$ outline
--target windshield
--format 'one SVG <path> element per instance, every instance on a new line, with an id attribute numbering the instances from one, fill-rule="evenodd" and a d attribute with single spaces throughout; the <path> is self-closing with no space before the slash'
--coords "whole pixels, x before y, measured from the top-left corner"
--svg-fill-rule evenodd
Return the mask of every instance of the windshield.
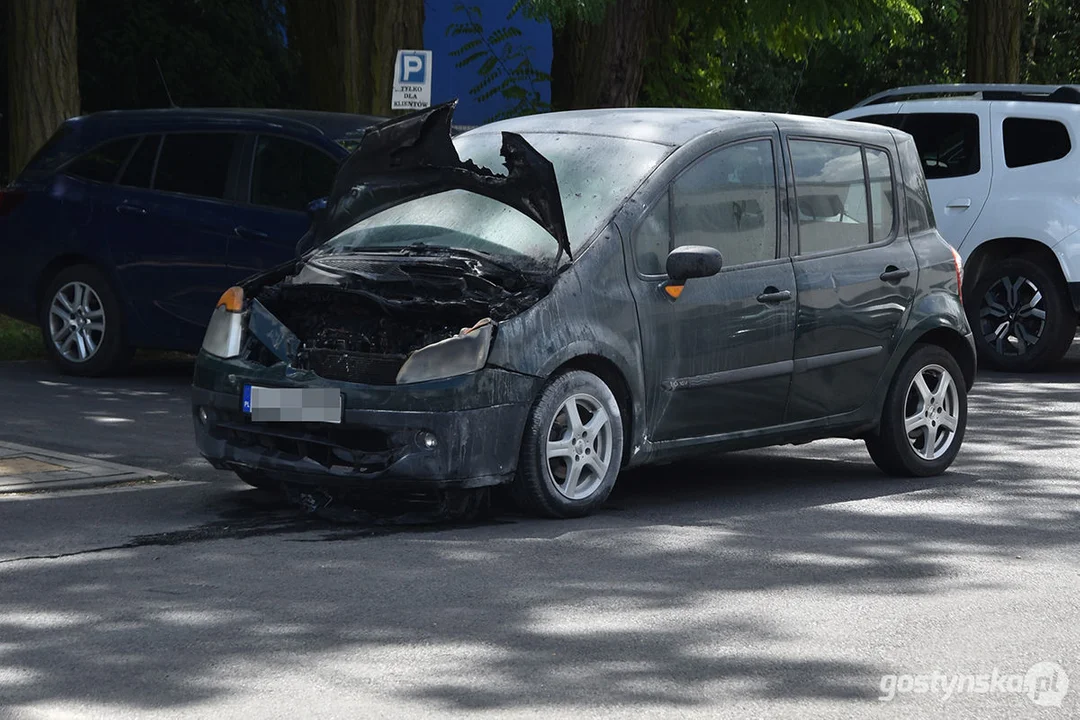
<path id="1" fill-rule="evenodd" d="M 405 247 L 417 243 L 507 256 L 540 259 L 556 256 L 558 244 L 544 228 L 516 210 L 497 201 L 467 191 L 455 189 L 412 200 L 369 217 L 328 241 L 317 254 L 336 254 L 372 249 Z M 575 254 L 670 151 L 670 147 L 629 139 L 574 134 L 536 133 L 524 138 L 554 165 L 571 246 Z M 461 135 L 453 140 L 460 156 L 498 173 L 507 172 L 500 155 L 501 135 L 495 132 Z"/>

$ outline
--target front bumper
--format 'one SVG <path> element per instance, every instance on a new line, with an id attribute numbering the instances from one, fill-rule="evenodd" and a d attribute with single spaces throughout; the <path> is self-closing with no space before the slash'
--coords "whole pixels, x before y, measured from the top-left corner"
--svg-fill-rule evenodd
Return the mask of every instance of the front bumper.
<path id="1" fill-rule="evenodd" d="M 406 386 L 375 386 L 328 381 L 308 372 L 298 372 L 281 364 L 269 368 L 241 361 L 226 361 L 201 353 L 196 365 L 192 394 L 196 443 L 201 454 L 217 468 L 256 471 L 268 479 L 327 487 L 389 487 L 401 489 L 468 488 L 509 483 L 515 472 L 525 420 L 538 387 L 539 379 L 491 367 L 464 376 Z M 317 423 L 253 423 L 241 410 L 242 387 L 247 384 L 275 387 L 335 387 L 343 392 L 344 416 L 341 425 Z M 432 433 L 438 442 L 434 448 L 424 447 L 419 434 Z"/>

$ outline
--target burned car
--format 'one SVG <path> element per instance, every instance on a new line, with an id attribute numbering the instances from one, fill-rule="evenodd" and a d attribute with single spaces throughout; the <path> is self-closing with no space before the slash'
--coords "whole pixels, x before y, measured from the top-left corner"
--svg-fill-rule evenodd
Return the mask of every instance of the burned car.
<path id="1" fill-rule="evenodd" d="M 339 172 L 329 196 L 298 248 L 298 259 L 225 292 L 211 322 L 193 374 L 193 415 L 198 448 L 211 463 L 255 485 L 281 484 L 338 488 L 448 489 L 468 493 L 504 483 L 526 511 L 556 517 L 584 516 L 603 503 L 624 468 L 706 452 L 842 437 L 863 439 L 878 466 L 892 475 L 931 476 L 945 472 L 961 447 L 975 368 L 973 340 L 960 302 L 959 259 L 934 228 L 924 177 L 910 136 L 888 128 L 816 119 L 721 111 L 627 109 L 546 114 L 498 122 L 451 137 L 452 103 L 393 120 L 369 130 Z"/>

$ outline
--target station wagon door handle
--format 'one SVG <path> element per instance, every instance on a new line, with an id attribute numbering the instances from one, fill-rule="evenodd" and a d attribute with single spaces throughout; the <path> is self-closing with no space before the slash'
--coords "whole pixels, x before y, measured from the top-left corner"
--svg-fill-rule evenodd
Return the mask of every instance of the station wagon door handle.
<path id="1" fill-rule="evenodd" d="M 116 211 L 122 214 L 143 216 L 147 214 L 147 210 L 142 207 L 126 203 L 122 203 L 116 207 Z"/>
<path id="2" fill-rule="evenodd" d="M 766 288 L 757 298 L 758 303 L 771 304 L 792 300 L 792 293 L 788 290 L 780 291 L 776 288 L 771 286 Z"/>
<path id="3" fill-rule="evenodd" d="M 238 226 L 234 228 L 234 233 L 238 236 L 246 239 L 255 240 L 263 240 L 268 238 L 268 234 L 264 232 L 251 229 L 244 226 Z"/>
<path id="4" fill-rule="evenodd" d="M 969 209 L 972 203 L 971 198 L 959 198 L 951 201 L 946 204 L 946 208 L 964 210 Z"/>
<path id="5" fill-rule="evenodd" d="M 887 282 L 896 282 L 907 278 L 910 274 L 909 270 L 890 265 L 885 270 L 880 276 L 880 280 Z"/>

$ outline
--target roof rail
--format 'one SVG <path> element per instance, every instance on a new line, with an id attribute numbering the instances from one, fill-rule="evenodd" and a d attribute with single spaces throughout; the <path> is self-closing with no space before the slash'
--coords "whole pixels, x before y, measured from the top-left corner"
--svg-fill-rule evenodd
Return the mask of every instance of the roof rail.
<path id="1" fill-rule="evenodd" d="M 1080 86 L 1074 85 L 988 84 L 944 84 L 911 86 L 895 88 L 881 92 L 863 100 L 855 105 L 856 108 L 909 98 L 916 96 L 943 97 L 954 95 L 979 95 L 975 99 L 988 100 L 1021 100 L 1080 104 Z"/>

